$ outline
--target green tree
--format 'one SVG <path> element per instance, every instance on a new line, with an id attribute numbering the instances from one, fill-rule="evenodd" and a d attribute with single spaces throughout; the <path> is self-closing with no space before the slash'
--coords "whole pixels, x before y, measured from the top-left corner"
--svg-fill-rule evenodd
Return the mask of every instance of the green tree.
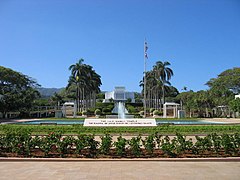
<path id="1" fill-rule="evenodd" d="M 92 107 L 95 107 L 96 103 L 96 94 L 100 92 L 101 78 L 101 76 L 96 73 L 92 66 L 83 63 L 84 59 L 80 59 L 77 63 L 70 66 L 69 69 L 71 71 L 71 75 L 69 78 L 67 89 L 70 89 L 76 92 L 76 97 L 77 107 L 78 111 L 82 111 Z"/>
<path id="2" fill-rule="evenodd" d="M 169 81 L 173 75 L 173 73 L 172 69 L 168 67 L 168 66 L 172 65 L 170 63 L 166 61 L 167 62 L 164 62 L 158 61 L 154 67 L 153 70 L 155 73 L 157 78 L 161 80 L 162 84 L 162 88 L 163 104 L 165 103 L 165 87 L 166 85 L 170 85 L 170 82 Z"/>
<path id="3" fill-rule="evenodd" d="M 234 67 L 236 68 L 228 69 L 224 71 L 220 74 L 219 74 L 217 78 L 213 78 L 209 80 L 206 84 L 211 88 L 218 87 L 223 87 L 230 90 L 235 93 L 240 93 L 240 67 Z"/>
<path id="4" fill-rule="evenodd" d="M 178 100 L 182 101 L 182 103 L 187 113 L 189 113 L 189 115 L 191 118 L 193 113 L 197 108 L 197 102 L 195 100 L 196 95 L 195 95 L 196 93 L 192 91 L 187 91 L 189 92 L 184 92 L 180 93 L 177 97 Z"/>
<path id="5" fill-rule="evenodd" d="M 171 64 L 168 62 L 163 62 L 159 61 L 152 67 L 154 68 L 150 71 L 146 72 L 146 104 L 148 109 L 153 108 L 157 109 L 161 109 L 161 104 L 164 104 L 166 95 L 167 96 L 171 98 L 169 99 L 172 99 L 179 94 L 178 90 L 172 86 L 170 86 L 171 84 L 169 81 L 173 75 L 173 71 L 168 66 Z M 144 88 L 144 76 L 142 81 L 140 81 L 140 86 Z"/>
<path id="6" fill-rule="evenodd" d="M 240 112 L 240 98 L 237 98 L 229 102 L 229 105 L 231 109 L 235 112 Z"/>
<path id="7" fill-rule="evenodd" d="M 11 69 L 0 66 L 0 111 L 4 116 L 5 118 L 6 113 L 10 111 L 20 111 L 21 114 L 25 114 L 33 105 L 34 104 L 34 100 L 40 96 L 39 92 L 34 88 L 39 87 L 39 85 L 36 81 L 26 75 L 24 75 Z"/>

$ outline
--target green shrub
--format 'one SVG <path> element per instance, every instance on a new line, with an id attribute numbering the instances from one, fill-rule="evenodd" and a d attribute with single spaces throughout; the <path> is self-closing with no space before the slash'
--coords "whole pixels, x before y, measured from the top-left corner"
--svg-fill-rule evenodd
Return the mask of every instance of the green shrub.
<path id="1" fill-rule="evenodd" d="M 155 109 L 154 108 L 150 108 L 150 115 L 153 115 L 153 113 Z"/>
<path id="2" fill-rule="evenodd" d="M 61 133 L 60 132 L 54 133 L 56 132 L 52 132 L 50 133 L 46 136 L 41 138 L 40 147 L 40 149 L 44 151 L 45 155 L 45 157 L 48 157 L 49 153 L 49 152 L 54 151 L 57 149 L 57 146 L 60 142 L 61 137 Z"/>
<path id="3" fill-rule="evenodd" d="M 87 111 L 82 111 L 82 115 L 85 116 L 87 115 Z"/>
<path id="4" fill-rule="evenodd" d="M 77 112 L 78 117 L 79 116 L 82 116 L 82 112 Z"/>
<path id="5" fill-rule="evenodd" d="M 126 151 L 127 140 L 121 136 L 120 136 L 116 139 L 118 140 L 114 142 L 114 146 L 116 147 L 117 156 L 118 155 L 122 157 L 125 155 Z"/>
<path id="6" fill-rule="evenodd" d="M 152 156 L 153 154 L 154 149 L 156 145 L 154 139 L 154 135 L 150 135 L 146 137 L 145 140 L 142 141 L 144 146 L 148 153 L 148 154 Z"/>
<path id="7" fill-rule="evenodd" d="M 130 105 L 127 105 L 126 107 L 129 113 L 135 113 L 136 111 L 134 107 Z"/>
<path id="8" fill-rule="evenodd" d="M 134 155 L 135 157 L 139 157 L 141 154 L 141 136 L 137 136 L 139 137 L 131 137 L 133 138 L 129 140 L 128 143 L 130 147 L 130 150 L 133 156 Z"/>
<path id="9" fill-rule="evenodd" d="M 104 107 L 102 111 L 104 111 L 102 112 L 106 114 L 107 113 L 111 113 L 111 109 L 107 107 L 105 109 Z"/>
<path id="10" fill-rule="evenodd" d="M 68 154 L 75 144 L 74 143 L 75 139 L 71 136 L 67 136 L 61 139 L 63 140 L 59 141 L 58 142 L 58 150 L 61 154 L 61 158 L 62 157 L 66 154 Z"/>
<path id="11" fill-rule="evenodd" d="M 101 115 L 101 110 L 100 109 L 96 109 L 94 113 L 96 115 Z"/>
<path id="12" fill-rule="evenodd" d="M 158 110 L 154 110 L 153 113 L 154 116 L 156 116 L 160 115 L 160 111 Z"/>
<path id="13" fill-rule="evenodd" d="M 78 135 L 77 139 L 75 139 L 74 144 L 75 142 L 76 149 L 75 153 L 77 154 L 81 154 L 82 150 L 87 147 L 88 144 L 87 139 L 88 141 L 87 135 L 83 134 L 84 135 Z"/>
<path id="14" fill-rule="evenodd" d="M 186 140 L 186 136 L 184 136 L 179 133 L 177 133 L 175 139 L 174 137 L 176 151 L 178 154 L 182 154 L 186 152 L 187 151 L 188 151 L 192 150 L 193 144 L 192 139 Z"/>
<path id="15" fill-rule="evenodd" d="M 86 145 L 89 151 L 89 155 L 87 156 L 92 157 L 96 157 L 97 153 L 97 149 L 99 144 L 99 142 L 94 139 L 94 135 L 88 135 L 87 137 L 86 135 L 86 140 L 87 144 Z"/>
<path id="16" fill-rule="evenodd" d="M 107 155 L 105 154 L 109 154 L 110 150 L 110 149 L 112 146 L 112 136 L 109 135 L 111 134 L 105 134 L 105 135 L 100 137 L 101 139 L 101 144 L 100 149 L 101 153 Z"/>
<path id="17" fill-rule="evenodd" d="M 175 157 L 177 156 L 176 152 L 175 143 L 176 141 L 175 140 L 171 141 L 170 140 L 169 136 L 165 136 L 161 141 L 161 149 L 162 149 L 164 153 L 171 157 Z"/>

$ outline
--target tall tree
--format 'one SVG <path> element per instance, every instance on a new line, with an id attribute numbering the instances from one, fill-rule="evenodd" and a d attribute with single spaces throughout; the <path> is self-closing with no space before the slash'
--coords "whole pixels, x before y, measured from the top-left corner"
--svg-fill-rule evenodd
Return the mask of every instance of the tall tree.
<path id="1" fill-rule="evenodd" d="M 162 84 L 162 88 L 163 102 L 164 105 L 165 101 L 165 86 L 167 85 L 171 85 L 169 81 L 174 74 L 173 73 L 172 69 L 168 67 L 168 66 L 172 65 L 170 63 L 166 61 L 167 62 L 157 61 L 155 67 L 154 65 L 153 70 L 155 73 L 157 78 L 161 80 Z"/>
<path id="2" fill-rule="evenodd" d="M 168 96 L 175 97 L 179 93 L 176 88 L 172 87 L 170 82 L 169 81 L 173 75 L 173 71 L 168 67 L 171 64 L 168 62 L 164 62 L 158 61 L 151 71 L 146 72 L 146 96 L 147 96 L 146 100 L 147 108 L 161 109 L 161 104 L 165 102 L 165 97 L 167 93 Z M 140 86 L 144 87 L 144 76 L 142 81 L 140 81 Z"/>
<path id="3" fill-rule="evenodd" d="M 78 111 L 82 111 L 95 106 L 96 97 L 96 93 L 100 92 L 101 80 L 101 76 L 99 75 L 94 71 L 92 66 L 83 63 L 84 59 L 80 59 L 77 63 L 70 66 L 69 69 L 71 71 L 71 75 L 69 78 L 68 87 L 66 88 L 72 87 L 76 87 L 76 95 L 77 107 Z"/>
<path id="4" fill-rule="evenodd" d="M 13 70 L 9 68 L 6 68 L 2 66 L 0 66 L 0 112 L 5 116 L 7 112 L 14 111 L 19 111 L 22 113 L 26 113 L 31 108 L 33 104 L 35 99 L 40 96 L 39 92 L 34 88 L 39 87 L 39 85 L 36 81 L 29 77 Z"/>
<path id="5" fill-rule="evenodd" d="M 219 74 L 217 78 L 213 78 L 209 80 L 206 84 L 207 85 L 211 88 L 214 88 L 223 87 L 230 90 L 235 94 L 240 93 L 240 67 L 234 67 L 236 68 L 228 69 Z"/>

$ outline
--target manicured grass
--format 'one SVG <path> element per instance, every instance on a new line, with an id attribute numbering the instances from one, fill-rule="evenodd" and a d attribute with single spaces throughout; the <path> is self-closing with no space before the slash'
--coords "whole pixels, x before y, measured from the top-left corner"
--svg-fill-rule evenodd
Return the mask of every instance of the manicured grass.
<path id="1" fill-rule="evenodd" d="M 180 125 L 182 126 L 174 125 L 164 125 L 153 127 L 85 127 L 82 125 L 20 125 L 13 124 L 9 125 L 0 125 L 0 133 L 3 134 L 7 131 L 12 131 L 10 132 L 19 131 L 31 131 L 33 135 L 42 134 L 48 134 L 51 132 L 55 132 L 60 131 L 64 134 L 95 134 L 95 135 L 108 133 L 113 134 L 134 135 L 143 134 L 141 135 L 148 134 L 152 134 L 157 132 L 161 134 L 172 134 L 181 133 L 185 135 L 204 134 L 208 134 L 213 133 L 222 134 L 226 133 L 231 134 L 240 132 L 240 125 L 186 125 L 188 126 Z"/>

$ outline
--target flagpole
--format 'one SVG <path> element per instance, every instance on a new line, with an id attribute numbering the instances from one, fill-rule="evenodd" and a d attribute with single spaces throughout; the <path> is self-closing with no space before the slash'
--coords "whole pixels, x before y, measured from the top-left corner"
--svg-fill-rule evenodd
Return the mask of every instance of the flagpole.
<path id="1" fill-rule="evenodd" d="M 144 118 L 146 118 L 146 40 L 145 38 L 144 45 Z"/>

